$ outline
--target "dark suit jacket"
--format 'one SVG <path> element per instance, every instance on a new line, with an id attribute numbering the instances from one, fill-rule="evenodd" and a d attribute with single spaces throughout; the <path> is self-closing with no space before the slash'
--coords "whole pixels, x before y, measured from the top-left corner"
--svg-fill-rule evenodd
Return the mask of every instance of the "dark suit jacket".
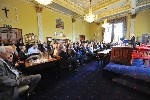
<path id="1" fill-rule="evenodd" d="M 19 55 L 19 60 L 24 61 L 27 59 L 27 55 L 24 53 L 26 52 L 20 51 L 18 55 Z"/>
<path id="2" fill-rule="evenodd" d="M 4 60 L 0 58 L 0 100 L 12 100 L 12 98 L 16 98 L 17 94 L 18 96 L 17 86 L 19 85 L 19 81 L 17 79 L 16 81 L 16 76 L 10 69 L 6 64 Z"/>
<path id="3" fill-rule="evenodd" d="M 131 39 L 131 43 L 135 43 L 135 38 L 134 35 Z"/>

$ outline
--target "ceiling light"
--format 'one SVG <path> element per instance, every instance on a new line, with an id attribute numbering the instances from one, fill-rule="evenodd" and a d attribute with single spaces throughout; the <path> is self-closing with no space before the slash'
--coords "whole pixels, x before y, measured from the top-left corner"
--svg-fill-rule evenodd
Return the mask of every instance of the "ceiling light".
<path id="1" fill-rule="evenodd" d="M 85 20 L 90 23 L 96 20 L 97 20 L 97 15 L 94 15 L 92 12 L 92 7 L 89 9 L 89 13 L 84 16 L 84 20 Z M 90 1 L 90 7 L 91 5 L 91 0 Z"/>
<path id="2" fill-rule="evenodd" d="M 51 3 L 52 3 L 53 0 L 34 0 L 43 5 L 47 5 Z"/>

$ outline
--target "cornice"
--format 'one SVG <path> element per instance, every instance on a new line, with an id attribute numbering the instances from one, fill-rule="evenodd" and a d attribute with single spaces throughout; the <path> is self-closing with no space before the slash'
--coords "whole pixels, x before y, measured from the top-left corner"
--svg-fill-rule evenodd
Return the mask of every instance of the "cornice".
<path id="1" fill-rule="evenodd" d="M 86 11 L 87 10 L 83 8 L 74 3 L 69 0 L 53 0 L 54 3 L 58 4 L 63 7 L 68 9 L 78 14 L 72 17 L 77 18 L 81 16 L 85 15 Z M 130 4 L 131 0 L 127 0 L 127 4 L 123 6 L 115 8 L 105 12 L 103 12 L 100 14 L 98 14 L 98 19 L 99 19 L 113 15 L 118 13 L 125 12 L 131 10 L 131 8 Z M 97 11 L 106 7 L 113 5 L 122 1 L 124 0 L 103 0 L 103 1 L 99 3 L 96 5 L 92 6 L 92 8 L 93 12 Z M 52 8 L 49 6 L 45 6 L 45 8 L 48 8 L 55 12 L 60 12 L 62 14 L 72 16 L 70 15 L 65 13 L 57 10 L 57 9 Z M 35 3 L 34 0 L 26 0 L 31 2 L 34 3 Z M 145 2 L 148 3 L 150 2 Z"/>
<path id="2" fill-rule="evenodd" d="M 142 1 L 137 3 L 137 7 L 138 6 L 149 4 L 150 4 L 150 0 L 142 0 Z"/>
<path id="3" fill-rule="evenodd" d="M 74 3 L 69 1 L 70 0 L 54 0 L 53 2 L 62 6 L 72 11 L 78 13 L 76 14 L 84 15 L 84 9 Z"/>
<path id="4" fill-rule="evenodd" d="M 71 17 L 73 16 L 67 13 L 65 13 L 57 9 L 47 6 L 44 8 L 48 8 L 49 10 L 54 12 L 57 13 L 70 17 Z"/>
<path id="5" fill-rule="evenodd" d="M 113 9 L 106 12 L 104 12 L 98 15 L 98 18 L 102 18 L 105 17 L 119 13 L 123 12 L 128 11 L 132 8 L 131 7 L 128 3 L 127 5 Z"/>
<path id="6" fill-rule="evenodd" d="M 103 0 L 103 1 L 96 5 L 92 6 L 92 10 L 93 12 L 101 9 L 111 5 L 115 4 L 119 2 L 121 2 L 121 0 Z"/>
<path id="7" fill-rule="evenodd" d="M 30 3 L 34 5 L 32 6 L 36 6 L 34 7 L 39 6 L 40 7 L 49 9 L 49 10 L 54 12 L 57 13 L 67 16 L 71 17 L 72 15 L 69 14 L 56 9 L 49 6 L 44 6 L 36 2 L 34 1 L 36 0 L 21 0 L 27 3 Z"/>

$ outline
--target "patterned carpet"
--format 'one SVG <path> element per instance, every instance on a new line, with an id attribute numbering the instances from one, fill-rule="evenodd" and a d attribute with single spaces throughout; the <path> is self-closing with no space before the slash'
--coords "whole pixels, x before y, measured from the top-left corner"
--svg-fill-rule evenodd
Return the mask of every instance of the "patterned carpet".
<path id="1" fill-rule="evenodd" d="M 90 63 L 85 65 L 78 68 L 78 71 L 70 72 L 65 72 L 56 77 L 56 74 L 50 71 L 51 70 L 46 70 L 43 72 L 41 72 L 42 76 L 42 79 L 35 90 L 36 94 L 30 97 L 29 100 L 150 100 L 150 96 L 123 86 L 114 83 L 109 79 L 102 77 L 101 73 L 101 69 L 98 65 L 97 67 L 97 62 L 92 62 Z"/>

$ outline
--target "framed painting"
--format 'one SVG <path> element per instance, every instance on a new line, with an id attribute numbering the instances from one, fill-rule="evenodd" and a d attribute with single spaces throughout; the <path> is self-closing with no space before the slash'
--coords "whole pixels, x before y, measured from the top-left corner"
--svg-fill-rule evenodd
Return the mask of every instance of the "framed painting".
<path id="1" fill-rule="evenodd" d="M 37 42 L 37 35 L 32 34 L 34 33 L 30 33 L 25 35 L 24 34 L 25 42 L 28 43 L 33 43 Z"/>
<path id="2" fill-rule="evenodd" d="M 64 21 L 63 21 L 59 18 L 60 19 L 56 19 L 56 28 L 59 28 L 64 29 Z"/>

